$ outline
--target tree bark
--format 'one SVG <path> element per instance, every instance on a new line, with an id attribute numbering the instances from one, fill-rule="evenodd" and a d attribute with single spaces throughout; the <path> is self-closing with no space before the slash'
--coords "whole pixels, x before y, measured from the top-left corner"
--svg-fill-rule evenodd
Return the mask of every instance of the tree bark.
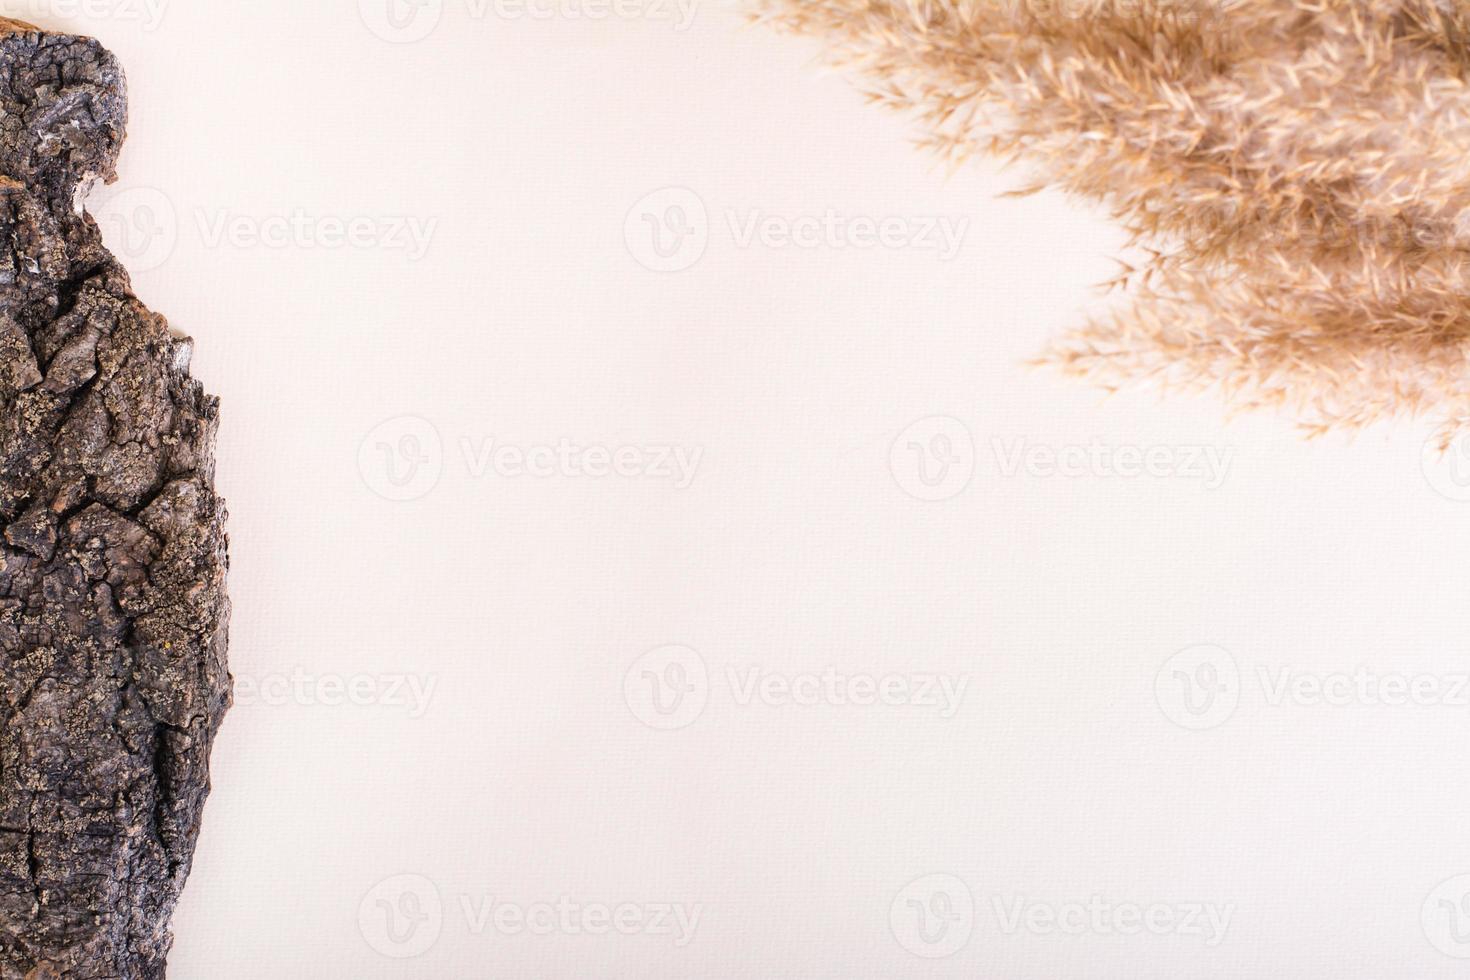
<path id="1" fill-rule="evenodd" d="M 126 80 L 115 58 L 91 39 L 49 33 L 0 18 L 0 959 L 0 978 L 162 979 L 172 936 L 168 923 L 190 868 L 205 799 L 211 743 L 230 700 L 226 652 L 227 621 L 225 509 L 212 487 L 217 404 L 188 374 L 190 343 L 136 300 L 127 273 L 102 244 L 98 228 L 78 203 L 96 180 L 111 180 L 126 128 Z"/>

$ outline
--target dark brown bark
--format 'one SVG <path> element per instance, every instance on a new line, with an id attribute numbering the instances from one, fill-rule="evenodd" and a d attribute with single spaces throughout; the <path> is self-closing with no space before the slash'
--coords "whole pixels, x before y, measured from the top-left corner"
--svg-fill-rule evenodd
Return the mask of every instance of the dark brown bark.
<path id="1" fill-rule="evenodd" d="M 171 938 L 169 920 L 188 873 L 208 787 L 209 748 L 228 703 L 225 506 L 213 491 L 213 446 L 218 406 L 187 373 L 190 345 L 134 297 L 127 273 L 103 246 L 96 224 L 76 205 L 94 181 L 111 179 L 127 123 L 124 74 L 115 59 L 94 40 L 48 33 L 0 18 L 0 953 L 0 978 L 162 978 Z"/>

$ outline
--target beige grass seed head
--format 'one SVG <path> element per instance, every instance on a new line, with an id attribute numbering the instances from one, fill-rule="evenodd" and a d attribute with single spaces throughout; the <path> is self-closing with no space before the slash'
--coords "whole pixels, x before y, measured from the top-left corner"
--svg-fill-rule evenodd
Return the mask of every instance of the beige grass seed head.
<path id="1" fill-rule="evenodd" d="M 1105 205 L 1147 258 L 1119 279 L 1131 292 L 1129 305 L 1060 337 L 1040 360 L 1109 387 L 1140 381 L 1219 390 L 1239 406 L 1290 410 L 1310 433 L 1360 427 L 1397 416 L 1432 413 L 1446 444 L 1470 424 L 1470 2 L 1419 0 L 755 0 L 757 21 L 826 40 L 832 62 L 859 75 L 872 100 L 918 116 L 931 148 L 956 161 L 981 153 L 1023 162 L 1036 178 L 1025 190 L 1054 186 Z"/>

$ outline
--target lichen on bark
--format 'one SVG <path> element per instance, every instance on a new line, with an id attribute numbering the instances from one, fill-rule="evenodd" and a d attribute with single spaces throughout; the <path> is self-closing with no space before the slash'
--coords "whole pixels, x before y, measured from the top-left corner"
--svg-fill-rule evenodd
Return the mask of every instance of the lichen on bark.
<path id="1" fill-rule="evenodd" d="M 217 403 L 188 375 L 190 344 L 136 298 L 127 275 L 80 204 L 94 182 L 111 179 L 126 129 L 126 79 L 116 59 L 96 42 L 0 18 L 0 630 L 0 980 L 56 978 L 147 980 L 163 977 L 172 936 L 168 924 L 190 868 L 206 795 L 210 747 L 228 703 L 225 509 L 213 488 Z"/>

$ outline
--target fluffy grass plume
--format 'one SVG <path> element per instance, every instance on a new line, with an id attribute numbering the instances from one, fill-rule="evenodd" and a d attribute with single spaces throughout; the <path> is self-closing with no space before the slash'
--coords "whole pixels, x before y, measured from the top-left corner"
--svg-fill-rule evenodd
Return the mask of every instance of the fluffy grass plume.
<path id="1" fill-rule="evenodd" d="M 756 0 L 757 20 L 825 40 L 835 63 L 858 74 L 872 100 L 919 116 L 931 147 L 957 161 L 981 152 L 1019 161 L 1035 179 L 1020 192 L 1054 186 L 1103 204 L 1130 232 L 1139 259 L 1119 279 L 1128 304 L 1059 338 L 1039 360 L 1110 387 L 1137 381 L 1220 390 L 1238 406 L 1284 408 L 1312 432 L 1357 428 L 1395 416 L 1428 413 L 1439 421 L 1445 445 L 1470 425 L 1470 0 Z"/>

